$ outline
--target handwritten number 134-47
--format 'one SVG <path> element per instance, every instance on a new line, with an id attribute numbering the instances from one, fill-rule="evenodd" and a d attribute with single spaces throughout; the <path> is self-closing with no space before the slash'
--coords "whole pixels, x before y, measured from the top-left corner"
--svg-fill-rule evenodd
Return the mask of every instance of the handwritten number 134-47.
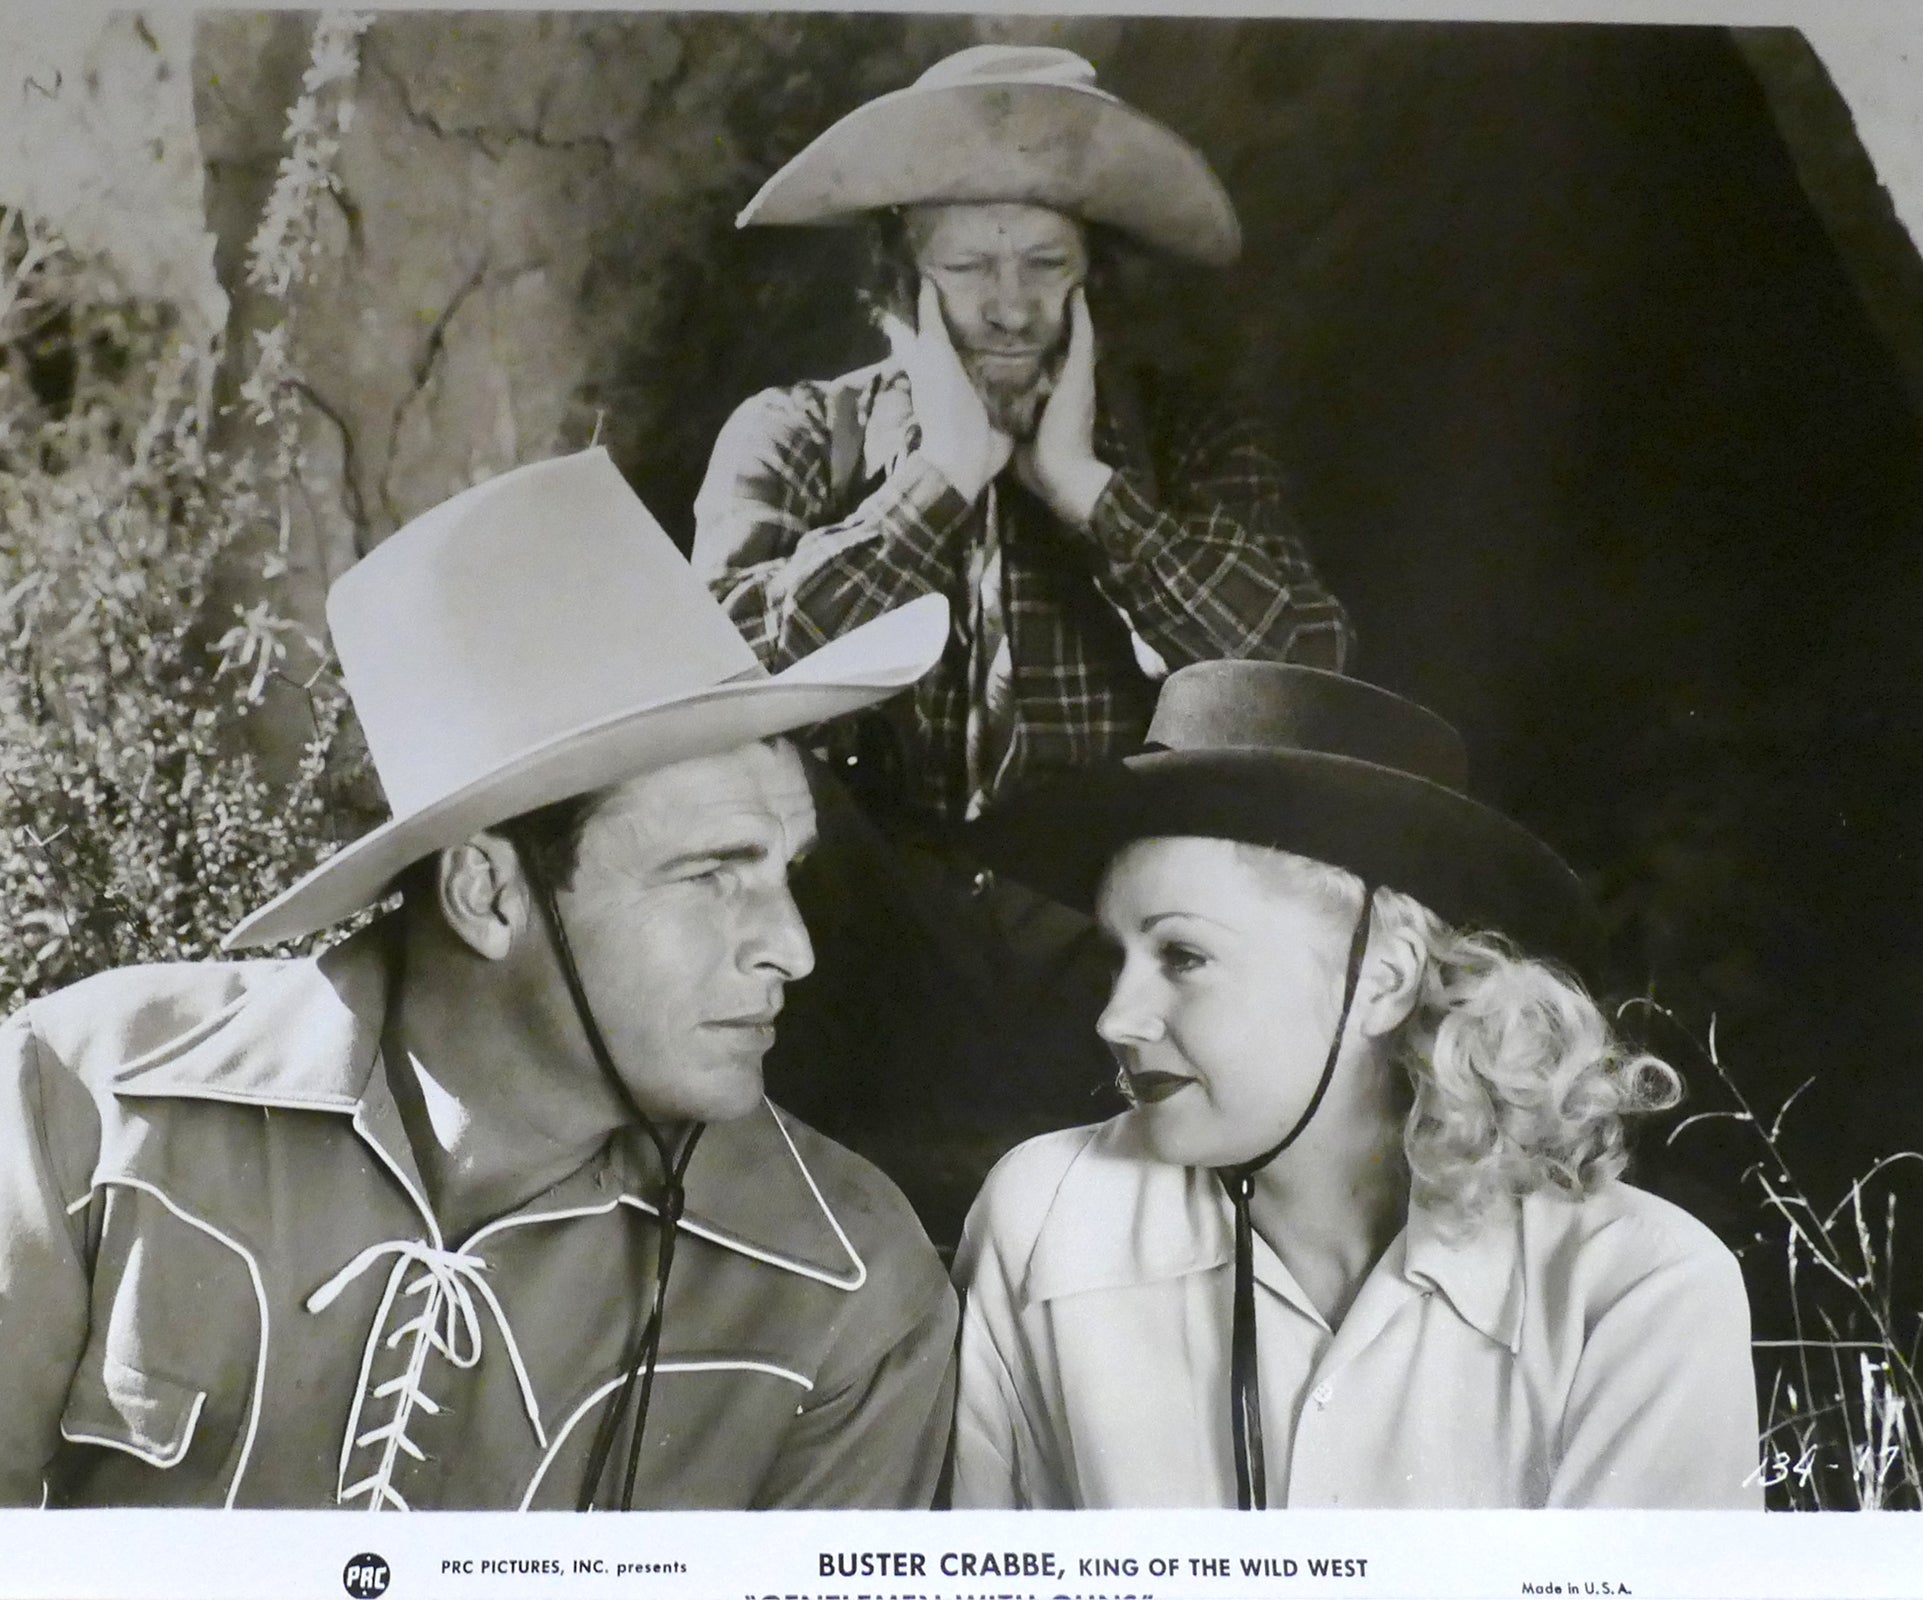
<path id="1" fill-rule="evenodd" d="M 1817 1463 L 1817 1447 L 1810 1443 L 1795 1458 L 1782 1448 L 1767 1452 L 1746 1480 L 1746 1485 L 1759 1485 L 1766 1489 L 1780 1485 L 1793 1476 L 1805 1489 L 1809 1486 Z M 1857 1446 L 1854 1465 L 1859 1475 L 1869 1472 L 1874 1462 L 1875 1477 L 1880 1481 L 1900 1461 L 1900 1445 L 1890 1443 L 1874 1454 L 1868 1445 Z"/>

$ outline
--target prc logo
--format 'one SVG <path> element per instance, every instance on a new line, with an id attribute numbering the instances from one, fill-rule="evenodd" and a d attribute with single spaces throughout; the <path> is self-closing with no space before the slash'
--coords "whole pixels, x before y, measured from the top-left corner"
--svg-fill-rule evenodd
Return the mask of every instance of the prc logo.
<path id="1" fill-rule="evenodd" d="M 391 1570 L 385 1559 L 374 1553 L 363 1553 L 352 1558 L 345 1567 L 342 1580 L 346 1594 L 354 1600 L 375 1600 L 387 1590 L 391 1577 Z"/>

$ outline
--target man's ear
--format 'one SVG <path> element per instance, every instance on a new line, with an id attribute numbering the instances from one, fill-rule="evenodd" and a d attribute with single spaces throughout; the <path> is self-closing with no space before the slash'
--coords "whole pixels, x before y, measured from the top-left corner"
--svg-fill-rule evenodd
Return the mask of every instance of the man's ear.
<path id="1" fill-rule="evenodd" d="M 436 902 L 440 915 L 454 935 L 486 960 L 504 960 L 528 925 L 533 909 L 526 877 L 514 846 L 498 832 L 482 831 L 461 844 L 442 851 L 437 859 Z"/>
<path id="2" fill-rule="evenodd" d="M 1416 929 L 1406 925 L 1384 929 L 1379 922 L 1372 937 L 1355 1004 L 1363 1036 L 1377 1040 L 1389 1036 L 1407 1020 L 1419 998 L 1428 960 L 1427 947 Z"/>

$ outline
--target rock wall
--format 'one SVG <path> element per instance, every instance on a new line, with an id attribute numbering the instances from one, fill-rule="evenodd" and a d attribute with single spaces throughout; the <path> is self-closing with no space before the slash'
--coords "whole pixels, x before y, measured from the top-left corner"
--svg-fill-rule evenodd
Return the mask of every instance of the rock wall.
<path id="1" fill-rule="evenodd" d="M 174 304 L 197 332 L 210 336 L 224 324 L 228 308 L 213 271 L 212 241 L 204 217 L 203 182 L 192 95 L 193 17 L 184 11 L 103 15 L 91 7 L 6 6 L 0 10 L 0 205 L 19 206 L 56 223 L 75 248 L 109 254 L 134 293 Z"/>
<path id="2" fill-rule="evenodd" d="M 338 458 L 339 507 L 322 514 L 323 577 L 412 514 L 491 471 L 597 439 L 608 446 L 664 521 L 683 536 L 695 479 L 726 407 L 763 381 L 833 366 L 863 335 L 848 285 L 848 240 L 837 234 L 775 240 L 737 235 L 731 218 L 762 177 L 828 119 L 981 32 L 1022 32 L 1020 25 L 972 26 L 955 18 L 401 13 L 381 16 L 365 37 L 355 125 L 342 150 L 339 227 L 304 304 L 299 360 L 335 436 L 316 447 Z M 238 280 L 241 249 L 272 174 L 281 110 L 291 98 L 307 17 L 285 13 L 269 17 L 206 16 L 200 26 L 197 76 L 222 274 L 247 317 L 258 310 Z M 1075 38 L 1104 36 L 1112 23 L 1071 26 Z"/>

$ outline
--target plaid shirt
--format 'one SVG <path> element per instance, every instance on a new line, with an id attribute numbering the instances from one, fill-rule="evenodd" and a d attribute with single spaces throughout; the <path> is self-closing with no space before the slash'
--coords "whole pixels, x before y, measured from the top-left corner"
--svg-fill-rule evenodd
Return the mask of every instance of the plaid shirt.
<path id="1" fill-rule="evenodd" d="M 1002 793 L 1044 774 L 1095 762 L 1140 746 L 1162 674 L 1196 660 L 1259 657 L 1342 669 L 1354 640 L 1343 605 L 1320 583 L 1287 506 L 1279 468 L 1246 418 L 1197 406 L 1164 378 L 1154 386 L 1102 371 L 1095 453 L 1116 470 L 1083 530 L 1060 521 L 1009 472 L 997 483 L 1004 562 L 1004 611 L 1012 649 L 1017 723 Z M 944 593 L 958 620 L 968 615 L 968 549 L 982 537 L 984 517 L 921 455 L 905 372 L 889 362 L 827 381 L 765 391 L 738 407 L 719 437 L 697 503 L 693 563 L 771 671 L 924 592 Z M 947 821 L 960 817 L 969 795 L 963 746 L 968 712 L 968 642 L 957 632 L 936 668 L 888 710 L 903 735 L 907 808 Z"/>

